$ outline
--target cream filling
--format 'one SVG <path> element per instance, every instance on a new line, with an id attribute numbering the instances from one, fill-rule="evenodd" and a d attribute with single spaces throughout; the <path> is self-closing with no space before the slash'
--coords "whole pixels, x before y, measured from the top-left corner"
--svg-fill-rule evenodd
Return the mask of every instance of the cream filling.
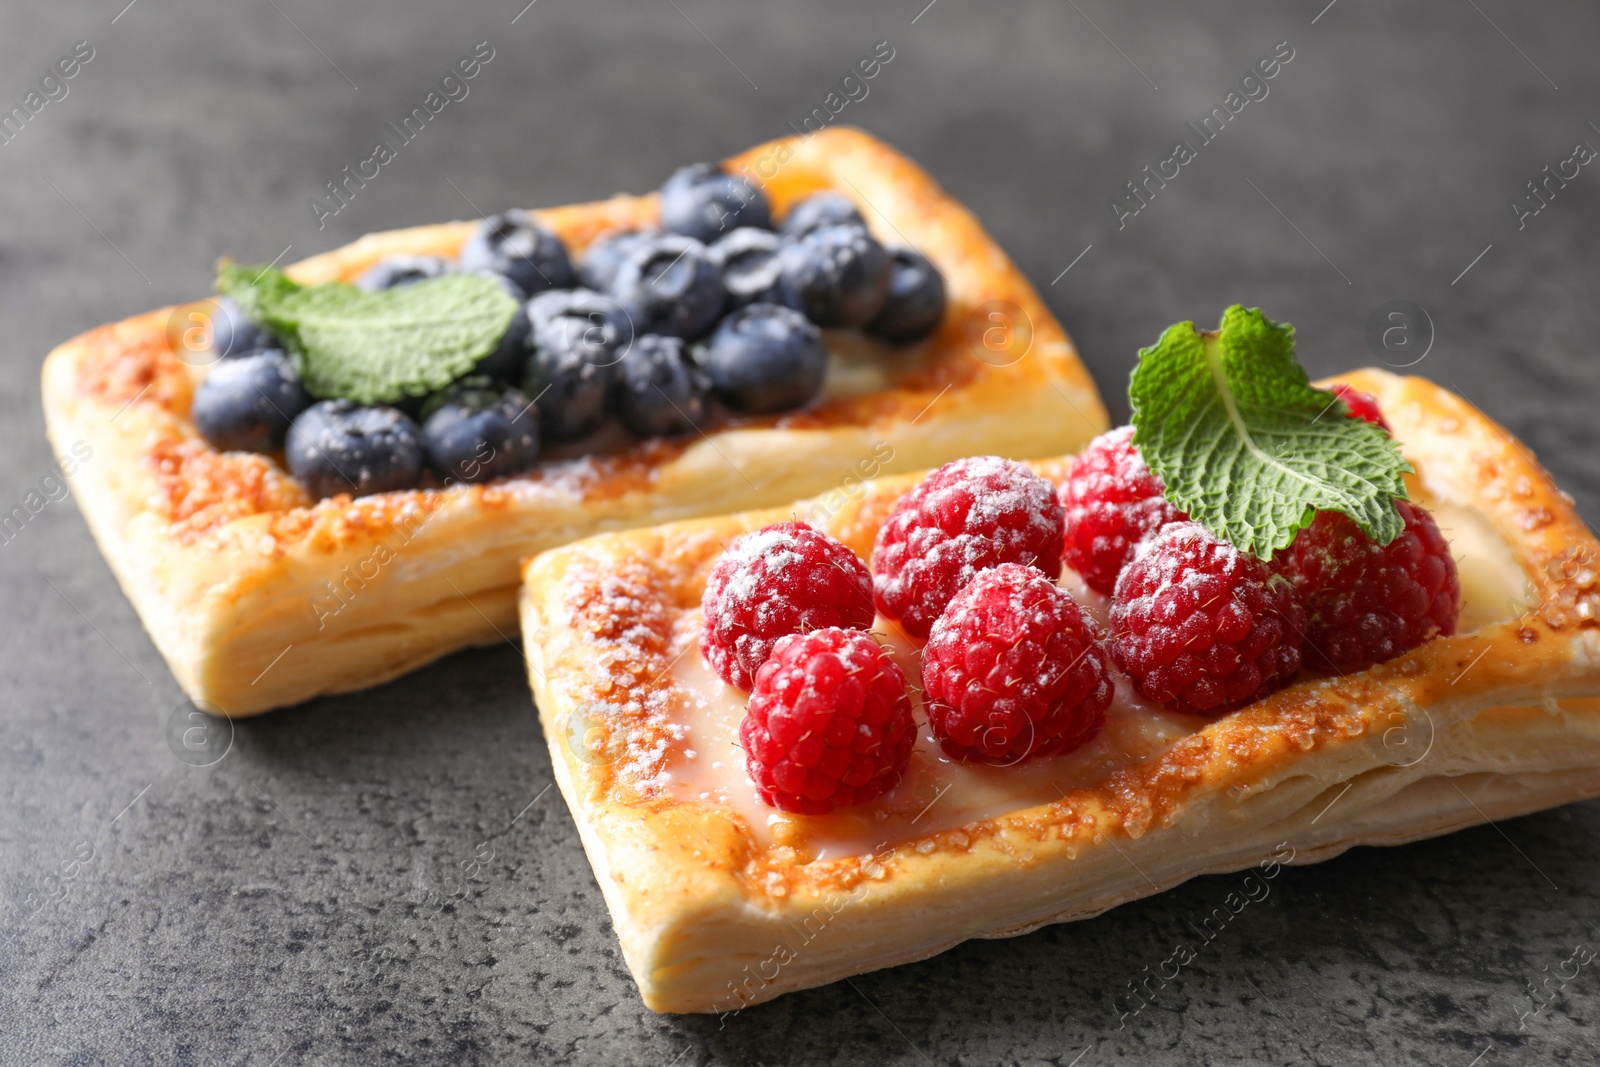
<path id="1" fill-rule="evenodd" d="M 791 815 L 762 804 L 746 774 L 738 735 L 748 694 L 722 683 L 692 646 L 671 669 L 681 699 L 674 701 L 678 718 L 662 778 L 676 800 L 701 804 L 743 818 L 758 846 L 792 845 L 810 861 L 869 854 L 911 839 L 1058 800 L 1070 790 L 1095 785 L 1120 770 L 1160 756 L 1177 741 L 1203 727 L 1207 720 L 1168 711 L 1139 699 L 1125 678 L 1117 674 L 1116 694 L 1098 737 L 1074 752 L 1006 767 L 957 762 L 944 754 L 927 725 L 920 698 L 919 645 L 894 623 L 880 617 L 873 628 L 907 675 L 919 732 L 907 773 L 897 787 L 875 802 L 821 816 Z M 1508 546 L 1479 515 L 1463 507 L 1439 503 L 1430 508 L 1452 546 L 1464 594 L 1458 632 L 1468 632 L 1521 615 L 1531 604 L 1531 587 Z M 1108 602 L 1069 571 L 1058 582 L 1104 626 Z M 693 647 L 701 621 L 697 610 L 684 617 L 681 632 Z"/>

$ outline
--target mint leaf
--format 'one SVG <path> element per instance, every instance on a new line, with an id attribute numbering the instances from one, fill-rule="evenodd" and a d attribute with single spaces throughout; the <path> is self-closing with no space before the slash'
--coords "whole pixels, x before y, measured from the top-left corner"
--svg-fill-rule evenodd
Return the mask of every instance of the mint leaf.
<path id="1" fill-rule="evenodd" d="M 219 291 L 236 299 L 250 319 L 268 327 L 285 343 L 307 390 L 318 398 L 344 397 L 364 404 L 392 402 L 437 391 L 468 372 L 499 343 L 516 313 L 516 301 L 489 277 L 468 273 L 452 274 L 371 294 L 341 281 L 303 287 L 278 270 L 226 264 L 219 269 Z"/>
<path id="2" fill-rule="evenodd" d="M 1392 500 L 1408 495 L 1401 475 L 1412 470 L 1390 437 L 1378 426 L 1347 417 L 1347 408 L 1329 393 L 1313 387 L 1294 357 L 1294 327 L 1270 321 L 1258 310 L 1236 305 L 1225 310 L 1219 330 L 1199 332 L 1191 321 L 1169 326 L 1155 346 L 1141 350 L 1130 384 L 1134 441 L 1146 463 L 1163 481 L 1168 499 L 1217 536 L 1266 560 L 1322 509 L 1346 513 L 1371 539 L 1387 545 L 1404 530 Z"/>
<path id="3" fill-rule="evenodd" d="M 229 263 L 219 266 L 218 287 L 221 292 L 234 298 L 251 322 L 262 322 L 262 303 L 280 299 L 288 293 L 301 288 L 280 271 L 274 269 L 245 267 Z"/>

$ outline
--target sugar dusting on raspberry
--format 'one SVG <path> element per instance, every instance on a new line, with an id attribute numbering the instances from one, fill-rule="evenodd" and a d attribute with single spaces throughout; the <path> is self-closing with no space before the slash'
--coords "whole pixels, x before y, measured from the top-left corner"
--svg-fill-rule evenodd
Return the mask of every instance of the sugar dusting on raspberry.
<path id="1" fill-rule="evenodd" d="M 783 637 L 759 671 L 740 731 L 748 771 L 763 802 L 785 811 L 818 815 L 874 799 L 900 783 L 917 738 L 904 672 L 868 633 L 832 627 Z"/>
<path id="2" fill-rule="evenodd" d="M 873 580 L 878 609 L 887 617 L 898 620 L 909 635 L 925 637 L 951 598 L 981 570 L 1008 562 L 1032 566 L 1053 580 L 1060 572 L 1063 512 L 1052 485 L 1021 464 L 993 455 L 957 460 L 934 471 L 902 498 L 879 531 L 873 553 Z"/>
<path id="3" fill-rule="evenodd" d="M 1196 522 L 1172 523 L 1141 544 L 1119 578 L 1111 610 L 1114 658 L 1142 696 L 1183 712 L 1217 715 L 1264 696 L 1290 681 L 1300 668 L 1304 611 L 1293 586 L 1258 559 L 1213 536 Z"/>
<path id="4" fill-rule="evenodd" d="M 713 565 L 702 600 L 704 619 L 700 648 L 708 664 L 726 683 L 749 691 L 756 673 L 781 637 L 835 626 L 865 630 L 874 618 L 870 574 L 859 558 L 846 546 L 800 521 L 774 524 L 738 538 Z"/>
<path id="5" fill-rule="evenodd" d="M 1075 599 L 1033 568 L 1009 563 L 982 572 L 956 595 L 936 623 L 923 653 L 922 668 L 930 724 L 947 755 L 1009 766 L 1033 758 L 1053 756 L 1082 747 L 1099 731 L 1115 690 L 1097 627 Z"/>
<path id="6" fill-rule="evenodd" d="M 784 524 L 776 524 L 737 539 L 722 557 L 728 563 L 731 575 L 723 589 L 723 596 L 716 606 L 720 621 L 730 624 L 736 614 L 760 607 L 754 600 L 760 590 L 762 573 L 751 564 L 761 561 L 767 575 L 780 580 L 788 569 L 800 563 L 802 558 L 796 547 L 798 532 Z"/>
<path id="7" fill-rule="evenodd" d="M 1064 562 L 1079 574 L 1090 587 L 1106 595 L 1112 592 L 1119 574 L 1142 539 L 1171 522 L 1181 521 L 1186 516 L 1165 499 L 1163 483 L 1147 466 L 1132 442 L 1133 428 L 1125 425 L 1099 436 L 1075 459 L 1060 490 L 1065 516 Z"/>

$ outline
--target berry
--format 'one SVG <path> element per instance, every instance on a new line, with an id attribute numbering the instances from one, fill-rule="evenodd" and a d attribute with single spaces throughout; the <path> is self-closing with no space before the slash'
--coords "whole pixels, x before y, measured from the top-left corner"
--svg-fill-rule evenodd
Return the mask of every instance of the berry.
<path id="1" fill-rule="evenodd" d="M 629 323 L 614 301 L 588 289 L 549 291 L 533 298 L 526 306 L 533 326 L 523 390 L 538 407 L 542 433 L 550 440 L 567 440 L 591 434 L 604 421 L 608 394 L 615 375 L 614 368 L 632 341 Z"/>
<path id="2" fill-rule="evenodd" d="M 1411 650 L 1437 635 L 1453 635 L 1462 598 L 1457 570 L 1448 545 L 1431 514 L 1405 500 L 1394 501 L 1405 522 L 1404 532 L 1389 545 L 1379 545 L 1367 537 L 1351 519 L 1338 512 L 1322 511 L 1273 562 L 1274 568 L 1296 587 L 1306 611 L 1305 640 L 1313 664 L 1340 672 L 1358 671 Z"/>
<path id="3" fill-rule="evenodd" d="M 739 227 L 772 228 L 770 209 L 764 193 L 746 178 L 730 174 L 708 164 L 701 163 L 680 168 L 663 185 L 660 192 L 660 207 L 662 226 L 665 230 L 707 243 Z"/>
<path id="4" fill-rule="evenodd" d="M 535 221 L 529 212 L 515 209 L 482 219 L 460 251 L 460 267 L 469 271 L 487 270 L 508 276 L 528 296 L 553 288 L 567 288 L 573 285 L 574 277 L 567 251 L 559 238 Z"/>
<path id="5" fill-rule="evenodd" d="M 1382 415 L 1375 397 L 1341 382 L 1333 384 L 1327 391 L 1342 399 L 1349 410 L 1350 417 L 1360 419 L 1378 426 L 1392 434 L 1391 428 Z"/>
<path id="6" fill-rule="evenodd" d="M 822 227 L 837 225 L 852 225 L 865 228 L 866 222 L 853 202 L 841 193 L 824 191 L 805 198 L 794 205 L 785 218 L 780 230 L 785 237 L 798 238 Z"/>
<path id="7" fill-rule="evenodd" d="M 1142 542 L 1119 578 L 1110 611 L 1114 658 L 1143 697 L 1183 712 L 1216 715 L 1263 696 L 1289 682 L 1300 667 L 1304 611 L 1292 585 L 1263 562 L 1214 537 L 1196 522 L 1171 523 Z"/>
<path id="8" fill-rule="evenodd" d="M 269 331 L 253 323 L 234 299 L 225 296 L 215 299 L 210 315 L 210 346 L 223 358 L 237 357 L 260 350 L 280 347 L 279 343 Z"/>
<path id="9" fill-rule="evenodd" d="M 895 344 L 910 344 L 929 336 L 942 321 L 946 305 L 946 291 L 942 275 L 932 263 L 914 249 L 900 248 L 889 252 L 890 261 L 888 295 L 881 311 L 866 326 L 867 332 Z"/>
<path id="10" fill-rule="evenodd" d="M 496 386 L 487 379 L 469 379 L 455 384 L 428 401 L 421 430 L 422 443 L 429 463 L 448 483 L 453 480 L 477 484 L 524 471 L 534 463 L 539 451 L 538 418 L 530 401 L 519 391 Z"/>
<path id="11" fill-rule="evenodd" d="M 728 684 L 747 691 L 780 637 L 828 628 L 869 629 L 874 619 L 871 577 L 865 565 L 848 547 L 803 522 L 782 522 L 737 538 L 713 565 L 702 600 L 703 618 L 701 649 L 708 665 Z"/>
<path id="12" fill-rule="evenodd" d="M 912 637 L 925 637 L 952 597 L 981 571 L 1005 563 L 1027 564 L 1053 579 L 1060 572 L 1063 514 L 1052 486 L 1019 463 L 993 456 L 980 456 L 954 461 L 933 471 L 899 501 L 877 534 L 872 560 L 876 606 L 884 616 L 897 620 Z"/>
<path id="13" fill-rule="evenodd" d="M 785 246 L 780 253 L 780 291 L 785 302 L 822 327 L 862 327 L 872 320 L 883 308 L 888 292 L 890 271 L 887 253 L 864 227 L 837 224 L 819 228 Z"/>
<path id="14" fill-rule="evenodd" d="M 281 449 L 292 421 L 313 402 L 300 382 L 288 357 L 281 350 L 267 349 L 228 359 L 216 365 L 196 389 L 190 414 L 201 435 L 217 449 L 270 453 Z"/>
<path id="15" fill-rule="evenodd" d="M 875 799 L 898 784 L 907 768 L 917 733 L 903 671 L 869 634 L 859 630 L 828 628 L 804 634 L 791 634 L 779 640 L 770 658 L 759 670 L 739 733 L 748 771 L 762 802 L 789 812 L 817 815 Z"/>
<path id="16" fill-rule="evenodd" d="M 693 239 L 669 233 L 633 248 L 618 268 L 611 292 L 639 332 L 664 334 L 693 340 L 710 330 L 722 313 L 726 297 L 720 275 L 703 244 Z"/>
<path id="17" fill-rule="evenodd" d="M 599 292 L 607 292 L 612 288 L 616 274 L 627 254 L 634 249 L 659 237 L 662 231 L 652 226 L 640 229 L 612 231 L 595 240 L 584 252 L 577 265 L 578 278 L 583 286 Z"/>
<path id="18" fill-rule="evenodd" d="M 346 493 L 356 497 L 416 487 L 422 475 L 423 453 L 418 427 L 408 416 L 393 407 L 361 406 L 342 398 L 315 403 L 294 420 L 287 437 L 285 455 L 290 472 L 317 498 Z"/>
<path id="19" fill-rule="evenodd" d="M 1115 692 L 1106 654 L 1094 622 L 1072 597 L 1034 568 L 1010 562 L 981 572 L 954 597 L 934 625 L 922 657 L 922 677 L 930 726 L 946 753 L 953 758 L 1011 765 L 1031 758 L 1052 756 L 1081 747 L 1098 732 Z"/>
<path id="20" fill-rule="evenodd" d="M 703 365 L 718 397 L 730 411 L 743 414 L 762 414 L 794 410 L 814 400 L 821 392 L 827 367 L 827 353 L 820 330 L 801 314 L 789 308 L 771 303 L 754 303 L 726 315 L 712 335 L 704 352 Z"/>
<path id="21" fill-rule="evenodd" d="M 721 272 L 729 306 L 736 307 L 759 301 L 774 301 L 779 274 L 778 252 L 781 238 L 769 231 L 746 226 L 733 231 L 710 246 L 708 252 L 712 262 Z"/>
<path id="22" fill-rule="evenodd" d="M 356 287 L 369 292 L 375 292 L 440 277 L 457 270 L 455 263 L 436 256 L 401 254 L 384 259 L 370 268 L 355 281 Z"/>
<path id="23" fill-rule="evenodd" d="M 1145 464 L 1132 442 L 1133 428 L 1125 425 L 1096 437 L 1074 461 L 1060 492 L 1065 514 L 1064 560 L 1092 589 L 1110 596 L 1120 573 L 1142 538 L 1170 523 L 1183 520 L 1187 517 L 1164 498 L 1162 481 Z"/>
<path id="24" fill-rule="evenodd" d="M 701 369 L 689 360 L 681 338 L 646 333 L 638 338 L 617 366 L 610 397 L 612 409 L 624 427 L 638 436 L 677 435 L 693 431 L 706 418 L 709 383 Z"/>
<path id="25" fill-rule="evenodd" d="M 518 306 L 509 326 L 493 350 L 476 364 L 471 373 L 476 376 L 486 376 L 501 382 L 515 381 L 522 375 L 528 352 L 530 329 L 530 320 L 524 304 L 526 300 L 516 283 L 504 275 L 482 270 L 481 274 L 491 278 L 510 296 L 517 301 Z"/>

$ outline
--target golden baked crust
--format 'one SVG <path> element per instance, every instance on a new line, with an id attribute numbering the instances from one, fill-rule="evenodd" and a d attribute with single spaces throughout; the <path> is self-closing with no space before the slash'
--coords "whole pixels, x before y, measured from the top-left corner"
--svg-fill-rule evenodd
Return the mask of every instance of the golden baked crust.
<path id="1" fill-rule="evenodd" d="M 860 813 L 817 817 L 774 815 L 765 830 L 723 803 L 686 797 L 680 783 L 682 725 L 695 698 L 681 664 L 694 661 L 704 575 L 723 546 L 739 533 L 800 512 L 866 556 L 878 525 L 916 475 L 875 481 L 837 512 L 810 504 L 598 537 L 541 555 L 523 568 L 522 620 L 531 679 L 559 785 L 569 802 L 646 1005 L 665 1012 L 725 1011 L 856 973 L 927 957 L 968 938 L 1006 936 L 1058 921 L 1086 918 L 1203 873 L 1324 859 L 1357 844 L 1394 844 L 1600 794 L 1600 598 L 1597 544 L 1560 490 L 1519 443 L 1463 400 L 1424 380 L 1366 370 L 1343 379 L 1376 395 L 1416 473 L 1412 496 L 1433 506 L 1458 549 L 1472 535 L 1462 574 L 1499 576 L 1471 590 L 1462 631 L 1354 676 L 1313 677 L 1214 722 L 1192 719 L 1142 755 L 1101 766 L 1065 762 L 1053 793 L 956 825 L 899 821 L 859 826 Z M 819 844 L 840 839 L 871 842 L 863 853 L 818 858 Z M 1058 481 L 1070 459 L 1033 464 Z"/>
<path id="2" fill-rule="evenodd" d="M 942 269 L 950 297 L 946 320 L 933 339 L 903 352 L 853 360 L 848 350 L 868 344 L 852 335 L 835 337 L 828 395 L 812 410 L 776 418 L 739 420 L 688 440 L 642 442 L 607 456 L 547 463 L 529 474 L 481 486 L 312 501 L 274 459 L 245 453 L 218 453 L 199 438 L 188 416 L 193 389 L 206 372 L 181 358 L 176 336 L 187 308 L 164 309 L 96 329 L 55 349 L 43 365 L 43 396 L 49 434 L 59 451 L 81 441 L 93 454 L 73 475 L 73 487 L 98 543 L 181 685 L 194 698 L 235 716 L 379 683 L 462 646 L 500 641 L 514 630 L 517 563 L 528 555 L 596 532 L 779 503 L 886 471 L 919 469 L 974 451 L 1038 457 L 1076 447 L 1105 427 L 1105 410 L 1065 334 L 1028 283 L 971 216 L 914 164 L 862 132 L 840 128 L 758 147 L 729 161 L 762 177 L 776 212 L 818 189 L 834 188 L 855 200 L 881 237 L 917 246 Z M 396 252 L 456 255 L 473 223 L 459 222 L 372 235 L 289 268 L 303 282 L 349 279 Z M 535 213 L 577 252 L 604 231 L 654 221 L 655 196 L 618 198 Z M 987 315 L 998 309 L 1015 333 L 1003 336 Z"/>

